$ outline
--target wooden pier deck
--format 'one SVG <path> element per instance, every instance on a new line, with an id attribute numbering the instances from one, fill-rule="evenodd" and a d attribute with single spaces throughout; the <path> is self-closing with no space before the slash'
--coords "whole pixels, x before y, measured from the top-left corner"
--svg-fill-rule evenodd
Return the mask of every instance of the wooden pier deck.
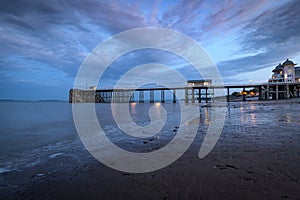
<path id="1" fill-rule="evenodd" d="M 258 88 L 258 100 L 270 100 L 285 99 L 292 98 L 300 96 L 300 83 L 263 83 L 261 84 L 250 84 L 232 85 L 216 86 L 212 85 L 204 86 L 188 86 L 168 88 L 161 87 L 149 88 L 142 88 L 132 89 L 134 88 L 100 89 L 93 90 L 71 89 L 69 92 L 69 103 L 83 103 L 87 102 L 102 103 L 117 103 L 136 102 L 141 103 L 148 102 L 152 103 L 157 102 L 161 102 L 163 103 L 167 101 L 166 96 L 167 91 L 172 91 L 172 97 L 171 101 L 175 103 L 179 100 L 176 94 L 179 90 L 184 92 L 184 101 L 187 103 L 203 102 L 201 101 L 207 102 L 212 101 L 215 96 L 215 90 L 220 89 L 226 90 L 226 98 L 229 103 L 230 99 L 230 89 L 241 89 L 245 92 L 247 88 Z M 243 91 L 242 96 L 242 100 L 246 102 L 247 96 Z M 155 97 L 154 93 L 159 90 L 160 95 Z M 145 93 L 149 93 L 149 98 L 145 98 Z"/>

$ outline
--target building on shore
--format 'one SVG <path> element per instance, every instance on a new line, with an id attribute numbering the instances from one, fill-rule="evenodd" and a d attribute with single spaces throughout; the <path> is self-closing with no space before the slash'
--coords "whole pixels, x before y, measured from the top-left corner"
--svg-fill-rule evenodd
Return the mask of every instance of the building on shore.
<path id="1" fill-rule="evenodd" d="M 266 92 L 272 95 L 272 99 L 286 99 L 299 96 L 299 89 L 297 85 L 299 85 L 300 81 L 300 67 L 296 67 L 297 64 L 296 64 L 292 61 L 288 59 L 286 61 L 281 64 L 280 62 L 272 71 L 273 72 L 272 76 L 268 81 L 268 91 Z"/>
<path id="2" fill-rule="evenodd" d="M 294 67 L 298 64 L 296 64 L 292 61 L 288 59 L 286 61 L 281 64 L 280 62 L 272 71 L 273 72 L 272 76 L 269 80 L 268 82 L 271 83 L 299 83 L 300 81 L 300 67 Z"/>

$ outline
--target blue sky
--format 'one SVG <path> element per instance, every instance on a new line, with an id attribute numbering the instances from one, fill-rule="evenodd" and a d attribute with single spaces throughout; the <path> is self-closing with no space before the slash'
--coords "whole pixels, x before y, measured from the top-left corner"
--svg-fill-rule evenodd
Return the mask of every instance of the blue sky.
<path id="1" fill-rule="evenodd" d="M 67 99 L 69 89 L 73 87 L 74 78 L 81 64 L 90 51 L 103 41 L 113 35 L 129 29 L 143 27 L 160 27 L 172 29 L 186 34 L 198 42 L 206 51 L 221 72 L 224 82 L 228 84 L 234 83 L 265 82 L 271 75 L 272 68 L 288 58 L 300 64 L 300 1 L 294 0 L 277 1 L 271 0 L 199 0 L 175 1 L 171 0 L 159 1 L 127 1 L 65 0 L 51 0 L 47 1 L 35 0 L 5 0 L 0 3 L 0 95 L 0 99 L 25 99 L 29 100 L 44 99 Z M 125 69 L 134 65 L 144 64 L 148 62 L 156 62 L 173 66 L 179 71 L 185 71 L 187 78 L 195 78 L 193 70 L 189 71 L 175 61 L 170 61 L 170 54 L 159 57 L 160 53 L 145 50 L 144 52 L 134 52 L 115 62 L 110 73 L 107 73 L 107 86 L 109 81 L 121 76 Z M 134 57 L 134 61 L 130 58 Z"/>

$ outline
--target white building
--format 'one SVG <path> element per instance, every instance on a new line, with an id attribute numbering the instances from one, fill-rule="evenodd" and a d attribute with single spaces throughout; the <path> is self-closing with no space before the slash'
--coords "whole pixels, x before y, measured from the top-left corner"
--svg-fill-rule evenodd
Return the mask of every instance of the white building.
<path id="1" fill-rule="evenodd" d="M 292 61 L 287 59 L 284 63 L 277 65 L 272 71 L 273 73 L 272 78 L 269 79 L 269 82 L 272 83 L 291 83 L 300 82 L 300 67 L 295 67 L 296 64 Z"/>

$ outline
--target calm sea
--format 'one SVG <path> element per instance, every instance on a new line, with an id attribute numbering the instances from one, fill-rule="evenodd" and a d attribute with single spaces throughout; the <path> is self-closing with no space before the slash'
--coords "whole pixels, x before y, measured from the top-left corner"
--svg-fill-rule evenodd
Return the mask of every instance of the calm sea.
<path id="1" fill-rule="evenodd" d="M 72 115 L 72 105 L 67 102 L 54 101 L 40 102 L 2 101 L 0 104 L 0 173 L 16 170 L 20 171 L 25 168 L 40 164 L 50 159 L 60 156 L 67 156 L 76 159 L 88 155 L 77 134 Z M 280 134 L 299 135 L 300 129 L 300 106 L 299 102 L 266 103 L 252 103 L 243 102 L 224 105 L 227 109 L 227 115 L 225 125 L 223 130 L 223 134 L 251 134 L 260 135 L 256 132 L 264 130 L 261 135 L 272 135 L 272 132 L 276 131 Z M 96 108 L 98 119 L 101 125 L 110 135 L 111 140 L 117 143 L 130 145 L 124 147 L 134 151 L 135 144 L 138 150 L 143 144 L 143 140 L 126 136 L 119 130 L 112 117 L 109 104 L 97 104 Z M 167 104 L 155 104 L 154 108 L 159 112 L 159 107 L 163 105 L 168 114 L 165 127 L 157 134 L 153 137 L 160 138 L 162 142 L 158 144 L 165 145 L 176 133 L 176 128 L 180 122 L 180 109 L 179 104 L 165 103 Z M 149 110 L 153 104 L 146 104 L 133 104 L 129 105 L 129 110 L 134 121 L 138 124 L 144 126 L 150 123 Z M 210 107 L 195 105 L 195 109 L 200 109 L 199 123 L 200 121 L 199 132 L 202 136 L 210 121 Z"/>
<path id="2" fill-rule="evenodd" d="M 85 149 L 80 140 L 75 127 L 72 114 L 72 105 L 67 102 L 59 101 L 42 101 L 38 102 L 16 101 L 0 101 L 0 119 L 1 123 L 0 128 L 0 173 L 16 170 L 18 171 L 39 164 L 41 164 L 47 160 L 60 156 L 79 158 L 87 155 Z M 102 127 L 109 135 L 110 139 L 116 143 L 136 143 L 136 148 L 143 145 L 143 140 L 126 136 L 123 132 L 119 130 L 112 116 L 110 104 L 96 104 L 96 109 L 98 120 Z M 129 110 L 134 121 L 141 126 L 145 126 L 150 123 L 149 110 L 153 104 L 129 104 Z M 173 138 L 167 133 L 176 134 L 171 130 L 179 124 L 180 118 L 176 114 L 179 110 L 179 105 L 170 103 L 164 105 L 168 113 L 168 118 L 166 127 L 160 134 L 166 138 Z M 160 105 L 155 104 L 154 108 Z"/>

